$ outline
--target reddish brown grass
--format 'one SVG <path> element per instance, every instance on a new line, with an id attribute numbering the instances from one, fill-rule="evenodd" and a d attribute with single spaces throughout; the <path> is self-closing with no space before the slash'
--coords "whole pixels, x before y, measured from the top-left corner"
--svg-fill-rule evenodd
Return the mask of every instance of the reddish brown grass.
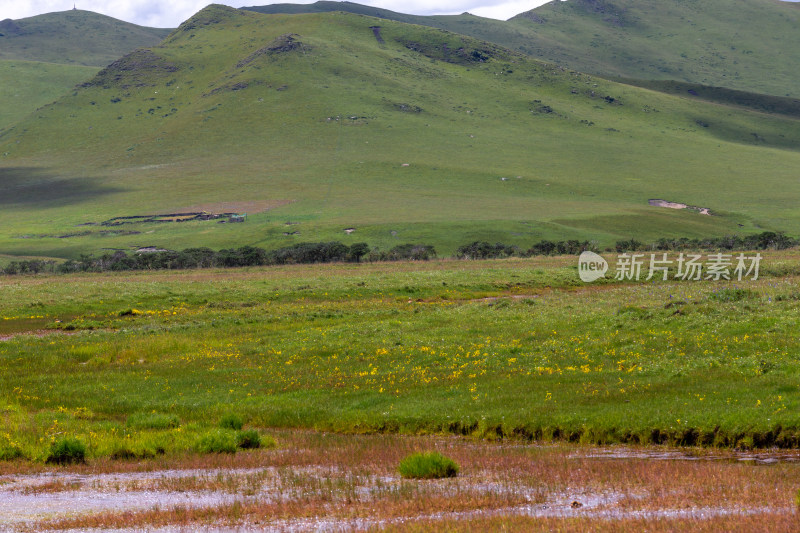
<path id="1" fill-rule="evenodd" d="M 698 451 L 693 457 L 664 459 L 602 457 L 602 449 L 561 445 L 530 445 L 486 443 L 456 438 L 385 435 L 363 436 L 314 433 L 309 431 L 275 431 L 282 448 L 233 455 L 186 456 L 170 461 L 159 459 L 139 463 L 97 462 L 58 469 L 75 473 L 130 472 L 166 469 L 220 469 L 224 472 L 123 484 L 121 490 L 210 491 L 241 496 L 240 501 L 202 508 L 177 507 L 139 511 L 117 511 L 31 524 L 32 529 L 146 527 L 173 525 L 241 525 L 258 529 L 258 525 L 322 521 L 347 528 L 356 526 L 421 530 L 598 531 L 671 531 L 689 529 L 699 531 L 792 531 L 799 527 L 793 504 L 800 464 L 791 462 L 763 465 L 739 462 L 735 453 Z M 398 462 L 410 452 L 435 449 L 454 459 L 463 468 L 456 479 L 433 481 L 401 481 L 396 472 Z M 59 490 L 58 482 L 52 482 L 46 490 Z"/>

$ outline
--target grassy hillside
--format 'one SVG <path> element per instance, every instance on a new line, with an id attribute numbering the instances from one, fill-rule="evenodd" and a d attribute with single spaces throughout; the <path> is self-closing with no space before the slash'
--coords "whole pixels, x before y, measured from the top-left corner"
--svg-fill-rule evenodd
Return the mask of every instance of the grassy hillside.
<path id="1" fill-rule="evenodd" d="M 799 83 L 797 66 L 800 62 L 800 35 L 797 30 L 800 19 L 800 10 L 795 3 L 769 0 L 571 0 L 567 2 L 555 1 L 513 18 L 511 22 L 529 28 L 537 35 L 526 50 L 531 55 L 581 71 L 645 79 L 678 80 L 783 96 L 800 96 L 797 90 Z"/>
<path id="2" fill-rule="evenodd" d="M 202 245 L 218 248 L 247 244 L 271 248 L 303 241 L 339 240 L 385 247 L 407 242 L 434 244 L 444 254 L 475 238 L 527 245 L 543 238 L 593 238 L 604 244 L 628 237 L 695 236 L 778 229 L 800 234 L 800 184 L 796 179 L 800 133 L 796 117 L 704 102 L 614 83 L 540 63 L 489 44 L 433 29 L 351 14 L 264 15 L 212 5 L 187 21 L 159 46 L 125 56 L 66 97 L 0 135 L 0 202 L 3 208 L 0 251 L 7 254 L 74 257 L 81 253 L 154 246 L 173 248 Z M 246 224 L 225 224 L 203 221 L 99 225 L 115 217 L 175 213 L 199 210 L 249 212 Z M 715 216 L 648 206 L 654 198 L 710 208 Z"/>
<path id="3" fill-rule="evenodd" d="M 266 14 L 296 14 L 346 12 L 441 29 L 492 42 L 513 50 L 521 51 L 529 42 L 532 37 L 531 31 L 526 27 L 494 19 L 476 16 L 466 12 L 459 15 L 441 15 L 427 16 L 408 14 L 346 1 L 337 1 L 319 0 L 309 4 L 294 4 L 288 3 L 246 7 L 240 9 Z"/>
<path id="4" fill-rule="evenodd" d="M 6 60 L 0 62 L 0 79 L 4 80 L 0 86 L 0 131 L 22 119 L 37 108 L 54 101 L 78 84 L 92 78 L 98 71 L 98 67 L 70 65 L 29 61 L 18 61 Z"/>
<path id="5" fill-rule="evenodd" d="M 16 20 L 5 19 L 0 24 L 0 131 L 20 120 L 39 107 L 52 102 L 65 94 L 76 85 L 94 76 L 100 68 L 137 48 L 157 45 L 171 30 L 141 27 L 89 11 L 71 10 Z"/>
<path id="6" fill-rule="evenodd" d="M 611 0 L 557 0 L 506 21 L 477 17 L 467 13 L 454 16 L 415 16 L 348 2 L 319 1 L 312 4 L 280 4 L 243 8 L 264 13 L 308 13 L 334 11 L 345 11 L 440 28 L 496 43 L 508 48 L 582 72 L 639 79 L 675 80 L 780 96 L 799 96 L 797 90 L 800 80 L 796 66 L 800 60 L 800 37 L 797 31 L 800 14 L 797 3 L 774 0 Z"/>
<path id="7" fill-rule="evenodd" d="M 104 66 L 136 48 L 157 45 L 171 30 L 142 27 L 89 11 L 71 10 L 46 14 L 18 20 L 0 20 L 0 60 L 20 60 L 83 65 L 88 66 Z"/>

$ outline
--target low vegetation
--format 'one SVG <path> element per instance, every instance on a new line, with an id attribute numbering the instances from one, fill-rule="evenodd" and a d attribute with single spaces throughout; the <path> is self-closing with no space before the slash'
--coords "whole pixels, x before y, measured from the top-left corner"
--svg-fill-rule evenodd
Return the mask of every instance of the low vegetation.
<path id="1" fill-rule="evenodd" d="M 411 244 L 398 245 L 387 251 L 381 251 L 362 242 L 348 246 L 338 241 L 323 243 L 306 243 L 270 251 L 250 246 L 214 251 L 208 248 L 194 248 L 181 251 L 152 251 L 129 254 L 121 251 L 103 254 L 99 257 L 83 256 L 79 261 L 69 260 L 61 263 L 36 259 L 11 261 L 6 267 L 0 267 L 0 274 L 14 275 L 19 274 L 94 272 L 137 270 L 172 270 L 202 268 L 221 268 L 340 262 L 421 260 L 426 261 L 437 257 L 435 248 L 431 245 Z M 616 242 L 614 250 L 618 252 L 651 251 L 720 250 L 728 251 L 761 250 L 782 250 L 798 245 L 798 240 L 781 233 L 763 232 L 755 235 L 697 239 L 663 239 L 647 244 L 631 239 Z M 526 249 L 513 245 L 478 241 L 458 247 L 454 257 L 460 259 L 492 259 L 510 257 L 577 255 L 586 250 L 601 252 L 596 242 L 574 240 L 564 241 L 543 240 Z M 131 314 L 132 310 L 124 310 L 121 314 Z"/>
<path id="2" fill-rule="evenodd" d="M 451 459 L 442 455 L 437 452 L 418 452 L 408 456 L 401 461 L 398 467 L 398 471 L 402 477 L 413 479 L 436 479 L 454 477 L 458 474 L 459 466 Z"/>
<path id="3" fill-rule="evenodd" d="M 45 462 L 60 465 L 85 462 L 86 454 L 86 445 L 78 439 L 69 437 L 63 437 L 54 442 L 51 447 L 50 452 Z"/>
<path id="4" fill-rule="evenodd" d="M 621 447 L 603 448 L 572 445 L 498 445 L 442 436 L 341 435 L 311 431 L 277 430 L 282 447 L 242 453 L 157 458 L 147 462 L 98 462 L 89 466 L 58 467 L 57 475 L 42 476 L 34 464 L 30 475 L 20 471 L 21 464 L 0 463 L 0 468 L 13 473 L 0 488 L 0 497 L 33 503 L 25 520 L 14 524 L 15 512 L 2 517 L 23 531 L 193 529 L 281 530 L 312 523 L 339 530 L 366 529 L 409 531 L 535 530 L 633 532 L 644 531 L 796 531 L 797 452 L 768 455 L 774 463 L 766 467 L 758 454 L 716 450 L 671 450 Z M 461 466 L 457 477 L 439 480 L 402 478 L 397 471 L 399 461 L 420 449 L 438 449 Z M 156 491 L 162 499 L 157 506 L 139 504 Z M 91 505 L 99 492 L 114 508 Z M 75 503 L 67 508 L 56 506 L 65 497 Z"/>
<path id="5" fill-rule="evenodd" d="M 225 414 L 220 420 L 219 426 L 224 429 L 241 430 L 244 424 L 240 416 L 233 414 Z"/>
<path id="6" fill-rule="evenodd" d="M 262 439 L 258 431 L 254 429 L 238 431 L 236 435 L 236 444 L 238 448 L 245 449 L 249 449 L 260 448 L 262 445 Z M 266 443 L 274 445 L 274 442 L 270 443 L 268 439 Z"/>
<path id="7" fill-rule="evenodd" d="M 201 453 L 235 453 L 237 449 L 237 443 L 236 434 L 230 431 L 222 429 L 216 429 L 208 432 L 201 436 L 197 445 L 197 450 Z"/>
<path id="8" fill-rule="evenodd" d="M 737 281 L 606 282 L 588 287 L 578 280 L 575 257 L 508 258 L 499 260 L 300 265 L 242 269 L 110 273 L 78 273 L 51 279 L 45 275 L 4 278 L 0 315 L 0 456 L 47 462 L 52 440 L 67 436 L 84 442 L 86 459 L 174 456 L 189 452 L 232 452 L 253 446 L 265 428 L 289 427 L 341 432 L 453 433 L 493 440 L 505 439 L 751 448 L 800 446 L 800 395 L 793 318 L 800 296 L 800 259 L 794 251 L 763 251 L 761 279 Z"/>

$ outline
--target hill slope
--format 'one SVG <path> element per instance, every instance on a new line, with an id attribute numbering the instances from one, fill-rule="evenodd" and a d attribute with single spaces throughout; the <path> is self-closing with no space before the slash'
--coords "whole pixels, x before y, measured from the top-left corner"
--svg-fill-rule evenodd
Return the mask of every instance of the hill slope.
<path id="1" fill-rule="evenodd" d="M 323 1 L 310 4 L 281 4 L 242 8 L 264 13 L 308 13 L 332 11 L 345 11 L 444 29 L 496 43 L 511 49 L 576 70 L 600 75 L 642 79 L 675 80 L 781 96 L 800 96 L 796 90 L 800 83 L 800 35 L 797 31 L 800 15 L 797 3 L 774 0 L 585 0 L 554 1 L 519 15 L 506 22 L 465 14 L 453 16 L 414 16 L 348 2 Z"/>
<path id="2" fill-rule="evenodd" d="M 536 36 L 527 50 L 531 55 L 585 72 L 645 79 L 678 80 L 782 96 L 799 96 L 800 72 L 797 67 L 800 62 L 800 10 L 795 3 L 767 0 L 571 0 L 554 1 L 512 18 L 511 22 L 532 30 Z"/>
<path id="3" fill-rule="evenodd" d="M 434 243 L 443 253 L 477 238 L 526 245 L 543 238 L 593 238 L 605 243 L 627 237 L 696 236 L 776 228 L 800 233 L 800 185 L 795 178 L 800 158 L 800 128 L 794 115 L 753 112 L 617 84 L 545 64 L 480 41 L 429 28 L 351 14 L 265 15 L 211 5 L 184 23 L 159 46 L 126 55 L 71 94 L 0 135 L 0 203 L 4 213 L 0 250 L 7 254 L 66 256 L 112 248 L 260 245 L 271 248 L 300 241 L 341 240 L 385 247 L 405 242 Z M 202 211 L 248 211 L 245 224 L 217 224 L 210 220 L 171 223 L 116 219 L 120 225 L 100 225 L 112 218 Z M 648 206 L 653 198 L 711 208 L 714 216 Z"/>
<path id="4" fill-rule="evenodd" d="M 102 67 L 137 48 L 157 45 L 171 30 L 141 27 L 88 11 L 72 10 L 16 20 L 0 20 L 0 77 L 3 81 L 0 87 L 0 132 L 36 109 L 64 95 L 77 84 L 91 78 Z"/>
<path id="5" fill-rule="evenodd" d="M 45 14 L 18 20 L 6 19 L 0 22 L 0 60 L 20 60 L 102 67 L 134 49 L 158 44 L 172 30 L 142 27 L 89 11 L 72 10 Z"/>
<path id="6" fill-rule="evenodd" d="M 4 60 L 0 62 L 0 79 L 4 80 L 0 86 L 0 131 L 19 121 L 39 107 L 54 101 L 65 94 L 76 85 L 93 77 L 98 71 L 98 67 L 92 67 L 41 62 Z"/>

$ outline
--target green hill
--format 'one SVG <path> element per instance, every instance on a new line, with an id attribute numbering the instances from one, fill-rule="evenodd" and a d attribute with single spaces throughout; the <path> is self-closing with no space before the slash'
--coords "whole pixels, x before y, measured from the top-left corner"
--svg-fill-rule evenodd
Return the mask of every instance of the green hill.
<path id="1" fill-rule="evenodd" d="M 601 75 L 641 79 L 674 80 L 781 96 L 799 96 L 800 76 L 796 67 L 800 62 L 800 35 L 797 31 L 800 15 L 797 3 L 774 0 L 557 0 L 502 22 L 466 14 L 451 16 L 414 16 L 348 2 L 319 1 L 312 4 L 281 4 L 242 8 L 265 13 L 308 13 L 332 11 L 345 11 L 439 28 L 493 42 L 522 53 L 575 70 Z"/>
<path id="2" fill-rule="evenodd" d="M 800 10 L 796 3 L 768 0 L 571 0 L 552 2 L 515 17 L 509 21 L 532 30 L 536 36 L 525 50 L 536 57 L 586 72 L 645 79 L 676 80 L 782 96 L 799 96 L 800 72 L 797 67 L 800 62 Z"/>
<path id="3" fill-rule="evenodd" d="M 93 67 L 29 61 L 0 60 L 0 77 L 3 81 L 0 85 L 0 131 L 22 119 L 37 108 L 54 101 L 62 96 L 78 84 L 92 78 L 98 71 L 98 67 Z"/>
<path id="4" fill-rule="evenodd" d="M 137 48 L 158 44 L 171 30 L 141 27 L 88 11 L 72 10 L 16 20 L 4 19 L 0 24 L 0 132 L 39 107 L 52 102 L 65 94 L 77 84 L 91 78 L 102 67 Z"/>
<path id="5" fill-rule="evenodd" d="M 0 60 L 20 60 L 102 67 L 137 48 L 157 45 L 172 30 L 142 27 L 89 11 L 71 10 L 46 14 L 18 20 L 6 19 L 0 22 Z"/>
<path id="6" fill-rule="evenodd" d="M 411 242 L 433 244 L 444 254 L 475 238 L 527 245 L 544 238 L 596 239 L 603 244 L 630 237 L 648 240 L 662 236 L 704 236 L 772 229 L 800 233 L 800 184 L 795 177 L 800 159 L 800 128 L 789 101 L 767 112 L 619 84 L 542 63 L 491 44 L 439 30 L 353 14 L 264 15 L 212 5 L 185 22 L 160 45 L 124 56 L 67 96 L 0 134 L 0 254 L 70 257 L 106 249 L 256 246 L 276 247 L 303 241 L 342 240 L 384 247 Z M 117 218 L 202 212 L 248 212 L 246 223 L 228 224 L 199 220 L 173 223 L 179 216 L 138 219 Z M 652 198 L 710 208 L 714 216 L 647 205 Z"/>

